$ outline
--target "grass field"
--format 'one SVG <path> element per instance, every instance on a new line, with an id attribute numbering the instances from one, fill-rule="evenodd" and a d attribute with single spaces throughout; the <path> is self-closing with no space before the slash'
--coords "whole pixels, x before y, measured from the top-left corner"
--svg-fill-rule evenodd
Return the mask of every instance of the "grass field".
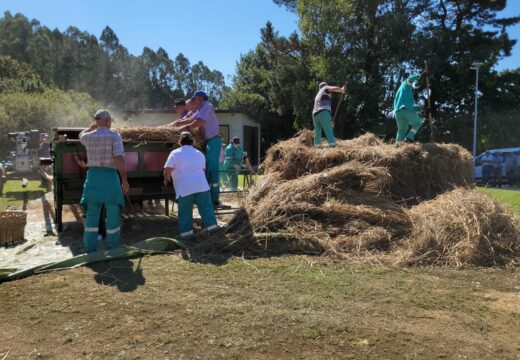
<path id="1" fill-rule="evenodd" d="M 495 198 L 500 202 L 504 204 L 511 210 L 518 215 L 520 215 L 520 190 L 512 190 L 496 188 L 479 188 L 484 192 L 491 195 Z"/>
<path id="2" fill-rule="evenodd" d="M 28 201 L 36 199 L 42 196 L 45 192 L 45 188 L 40 186 L 40 181 L 34 180 L 29 181 L 27 187 L 23 188 L 20 180 L 8 180 L 4 186 L 3 193 L 0 197 L 0 211 L 4 210 L 8 207 L 14 207 L 18 209 L 23 209 L 24 201 Z"/>

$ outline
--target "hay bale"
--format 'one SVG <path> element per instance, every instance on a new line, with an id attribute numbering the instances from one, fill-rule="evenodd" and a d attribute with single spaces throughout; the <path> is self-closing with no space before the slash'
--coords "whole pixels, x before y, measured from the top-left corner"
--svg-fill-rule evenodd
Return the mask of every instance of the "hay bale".
<path id="1" fill-rule="evenodd" d="M 0 245 L 9 245 L 16 242 L 24 239 L 24 232 L 27 221 L 27 216 L 26 212 L 22 211 L 2 211 L 0 214 Z"/>
<path id="2" fill-rule="evenodd" d="M 399 263 L 410 264 L 432 264 L 461 266 L 466 265 L 489 266 L 502 265 L 512 262 L 520 256 L 520 228 L 513 217 L 506 209 L 490 196 L 475 190 L 457 189 L 439 196 L 433 200 L 422 203 L 410 209 L 409 213 L 413 226 L 412 232 L 400 246 L 398 251 Z"/>
<path id="3" fill-rule="evenodd" d="M 125 127 L 117 129 L 121 136 L 124 142 L 137 142 L 142 143 L 150 142 L 171 143 L 177 146 L 180 134 L 177 129 L 171 126 L 160 126 L 158 127 Z M 205 140 L 201 129 L 196 129 L 192 131 L 195 142 L 194 146 L 202 150 Z"/>
<path id="4" fill-rule="evenodd" d="M 294 138 L 278 143 L 268 150 L 263 166 L 266 174 L 274 174 L 279 179 L 290 180 L 309 174 L 319 173 L 327 169 L 346 163 L 354 161 L 361 163 L 368 167 L 384 167 L 392 180 L 387 189 L 387 194 L 398 200 L 414 199 L 415 202 L 433 198 L 439 194 L 457 187 L 467 186 L 473 183 L 471 155 L 468 151 L 458 145 L 450 144 L 426 144 L 408 145 L 397 149 L 393 145 L 385 144 L 373 134 L 366 134 L 352 140 L 341 140 L 337 142 L 337 147 L 329 149 L 313 149 L 312 144 L 312 131 L 304 130 L 297 134 Z"/>

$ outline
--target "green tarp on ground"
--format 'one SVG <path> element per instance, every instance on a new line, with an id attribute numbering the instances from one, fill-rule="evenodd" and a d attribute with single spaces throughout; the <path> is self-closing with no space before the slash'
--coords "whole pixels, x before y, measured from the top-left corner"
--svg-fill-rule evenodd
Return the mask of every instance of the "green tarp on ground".
<path id="1" fill-rule="evenodd" d="M 117 248 L 79 255 L 69 259 L 41 265 L 25 269 L 0 269 L 0 282 L 5 281 L 14 280 L 33 275 L 51 271 L 70 269 L 94 263 L 118 259 L 140 256 L 149 254 L 166 253 L 181 249 L 187 248 L 181 241 L 171 238 L 159 237 L 155 237 L 137 243 L 130 246 L 122 246 Z"/>

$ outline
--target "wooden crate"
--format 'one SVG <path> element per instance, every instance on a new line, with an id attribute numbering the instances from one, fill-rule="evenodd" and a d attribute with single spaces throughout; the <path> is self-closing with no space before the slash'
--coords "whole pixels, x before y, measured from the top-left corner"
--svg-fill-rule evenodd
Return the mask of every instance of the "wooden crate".
<path id="1" fill-rule="evenodd" d="M 8 245 L 13 243 L 24 239 L 24 232 L 27 221 L 27 216 L 26 212 L 22 211 L 2 211 L 0 214 L 0 245 Z"/>

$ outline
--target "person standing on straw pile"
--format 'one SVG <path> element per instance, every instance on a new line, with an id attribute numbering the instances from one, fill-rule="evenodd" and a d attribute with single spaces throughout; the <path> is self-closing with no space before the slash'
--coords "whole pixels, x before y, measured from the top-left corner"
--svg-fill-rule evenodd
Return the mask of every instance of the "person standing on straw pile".
<path id="1" fill-rule="evenodd" d="M 333 132 L 331 111 L 332 105 L 332 93 L 345 93 L 346 87 L 330 86 L 325 82 L 321 82 L 319 85 L 319 90 L 315 98 L 313 110 L 312 114 L 314 127 L 314 148 L 321 148 L 322 134 L 322 129 L 325 134 L 329 147 L 336 147 L 335 138 Z"/>
<path id="2" fill-rule="evenodd" d="M 219 158 L 222 146 L 222 141 L 219 135 L 219 124 L 213 104 L 208 99 L 207 95 L 204 91 L 196 90 L 191 99 L 197 110 L 194 114 L 184 119 L 177 120 L 174 125 L 179 132 L 188 131 L 195 128 L 202 128 L 204 133 L 205 141 L 206 174 L 211 191 L 213 204 L 217 209 L 230 208 L 220 203 L 219 199 L 220 195 L 219 180 Z"/>
<path id="3" fill-rule="evenodd" d="M 241 168 L 243 156 L 243 149 L 240 143 L 240 138 L 234 137 L 231 143 L 226 147 L 225 152 L 224 169 L 226 172 L 226 177 L 228 186 L 230 190 L 237 190 L 238 184 L 238 174 Z"/>
<path id="4" fill-rule="evenodd" d="M 95 115 L 95 123 L 79 134 L 80 142 L 85 146 L 89 165 L 80 203 L 87 208 L 83 240 L 86 252 L 93 252 L 97 250 L 97 244 L 100 214 L 103 204 L 106 210 L 106 248 L 110 249 L 119 245 L 120 235 L 120 220 L 121 210 L 124 206 L 124 194 L 128 193 L 129 189 L 126 173 L 123 142 L 119 133 L 111 130 L 112 118 L 107 110 L 98 110 Z"/>
<path id="5" fill-rule="evenodd" d="M 403 141 L 410 143 L 415 143 L 415 136 L 422 125 L 423 122 L 418 113 L 423 110 L 423 107 L 415 105 L 414 100 L 414 85 L 420 78 L 421 80 L 428 75 L 424 72 L 419 75 L 414 75 L 407 78 L 400 86 L 396 94 L 394 101 L 394 112 L 397 124 L 396 147 L 399 147 Z M 409 129 L 409 124 L 412 127 Z"/>
<path id="6" fill-rule="evenodd" d="M 193 147 L 194 140 L 192 134 L 188 132 L 181 132 L 179 143 L 181 147 L 176 149 L 171 152 L 164 166 L 164 180 L 165 186 L 172 179 L 178 203 L 178 218 L 181 238 L 188 238 L 193 236 L 193 204 L 196 204 L 200 215 L 204 224 L 206 231 L 211 232 L 218 228 L 216 219 L 212 203 L 210 188 L 206 179 L 205 174 L 206 159 L 202 153 Z"/>

